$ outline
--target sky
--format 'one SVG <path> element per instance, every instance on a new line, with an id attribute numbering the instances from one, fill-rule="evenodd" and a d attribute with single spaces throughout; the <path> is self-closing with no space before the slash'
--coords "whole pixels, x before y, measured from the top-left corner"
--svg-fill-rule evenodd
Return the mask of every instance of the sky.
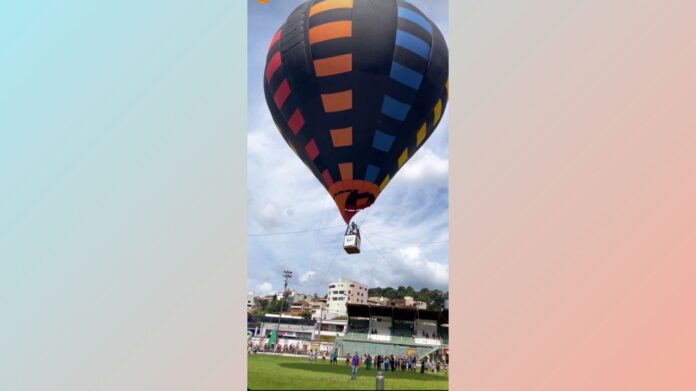
<path id="1" fill-rule="evenodd" d="M 265 102 L 262 80 L 267 48 L 274 34 L 291 11 L 304 1 L 292 0 L 272 0 L 266 3 L 248 0 L 248 136 L 247 140 L 248 198 L 248 289 L 258 295 L 281 291 L 283 287 L 282 270 L 294 271 L 287 288 L 305 293 L 324 295 L 330 283 L 342 277 L 366 284 L 371 288 L 393 286 L 447 290 L 449 273 L 448 260 L 448 118 L 447 109 L 437 129 L 421 148 L 398 172 L 371 207 L 358 213 L 354 219 L 360 225 L 362 241 L 360 254 L 347 255 L 342 247 L 345 225 L 334 202 L 321 184 L 294 154 L 277 131 Z M 415 5 L 437 25 L 447 40 L 448 34 L 447 0 L 411 0 L 411 4 Z"/>

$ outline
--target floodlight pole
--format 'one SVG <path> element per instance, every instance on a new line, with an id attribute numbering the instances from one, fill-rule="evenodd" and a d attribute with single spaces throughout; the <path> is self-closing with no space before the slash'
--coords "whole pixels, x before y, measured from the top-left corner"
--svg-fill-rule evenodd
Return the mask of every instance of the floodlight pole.
<path id="1" fill-rule="evenodd" d="M 322 320 L 323 320 L 325 316 L 325 312 L 323 307 L 320 304 L 321 315 L 320 313 L 319 322 L 319 329 L 317 334 L 318 334 L 317 338 L 318 338 L 319 345 L 318 349 L 322 348 L 321 347 L 321 332 Z"/>
<path id="2" fill-rule="evenodd" d="M 276 344 L 274 350 L 278 350 L 277 349 L 279 345 L 279 328 L 282 315 L 282 311 L 285 297 L 285 295 L 287 291 L 288 280 L 292 277 L 292 271 L 284 270 L 283 273 L 284 283 L 284 287 L 280 310 L 279 310 L 277 327 L 276 328 Z"/>

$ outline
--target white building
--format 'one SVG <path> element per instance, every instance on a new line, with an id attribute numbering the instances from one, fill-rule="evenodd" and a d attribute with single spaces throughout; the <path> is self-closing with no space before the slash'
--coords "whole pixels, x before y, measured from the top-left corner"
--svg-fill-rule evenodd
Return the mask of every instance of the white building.
<path id="1" fill-rule="evenodd" d="M 411 296 L 405 296 L 404 299 L 404 305 L 408 307 L 415 307 L 423 310 L 427 309 L 427 305 L 425 302 L 416 300 Z"/>
<path id="2" fill-rule="evenodd" d="M 286 299 L 289 303 L 293 304 L 302 301 L 308 301 L 312 299 L 312 295 L 304 294 L 299 292 L 293 291 L 292 291 L 287 295 Z"/>
<path id="3" fill-rule="evenodd" d="M 311 309 L 312 314 L 311 318 L 316 320 L 323 319 L 328 319 L 328 310 L 326 300 L 321 299 L 319 300 L 314 300 L 309 302 Z"/>
<path id="4" fill-rule="evenodd" d="M 328 309 L 329 315 L 326 316 L 331 319 L 341 316 L 347 316 L 346 303 L 367 304 L 368 302 L 368 290 L 367 286 L 358 282 L 342 278 L 337 281 L 329 285 L 327 301 L 328 301 Z"/>

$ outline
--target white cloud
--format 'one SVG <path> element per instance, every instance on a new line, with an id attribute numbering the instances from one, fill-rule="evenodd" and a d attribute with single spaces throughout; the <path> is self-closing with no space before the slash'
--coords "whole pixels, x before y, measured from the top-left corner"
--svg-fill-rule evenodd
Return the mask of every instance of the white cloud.
<path id="1" fill-rule="evenodd" d="M 256 292 L 258 292 L 258 295 L 262 295 L 260 296 L 267 295 L 273 293 L 274 293 L 272 284 L 269 282 L 263 282 L 256 287 Z"/>
<path id="2" fill-rule="evenodd" d="M 299 280 L 300 282 L 305 283 L 312 279 L 316 273 L 313 271 L 309 271 L 303 274 L 302 274 Z"/>
<path id="3" fill-rule="evenodd" d="M 448 160 L 436 154 L 429 148 L 423 146 L 414 156 L 414 157 L 405 164 L 397 175 L 408 181 L 423 184 L 427 182 L 434 182 L 443 180 L 447 180 L 448 172 Z"/>
<path id="4" fill-rule="evenodd" d="M 411 246 L 403 248 L 397 247 L 382 247 L 382 244 L 374 244 L 380 249 L 381 255 L 375 251 L 373 247 L 365 247 L 365 255 L 369 255 L 368 261 L 363 261 L 358 263 L 352 262 L 352 258 L 344 257 L 338 258 L 331 267 L 333 278 L 346 277 L 366 284 L 370 287 L 386 287 L 411 286 L 417 289 L 424 288 L 446 290 L 448 286 L 448 266 L 446 258 L 443 263 L 428 259 L 422 249 L 416 246 Z"/>

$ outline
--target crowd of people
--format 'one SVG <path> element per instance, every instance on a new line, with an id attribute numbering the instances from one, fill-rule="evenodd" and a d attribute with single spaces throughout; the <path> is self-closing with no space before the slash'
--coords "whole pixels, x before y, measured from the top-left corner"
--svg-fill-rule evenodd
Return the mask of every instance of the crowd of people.
<path id="1" fill-rule="evenodd" d="M 418 359 L 417 354 L 385 355 L 381 355 L 373 356 L 369 354 L 358 355 L 358 351 L 353 355 L 346 355 L 345 360 L 345 365 L 351 367 L 351 379 L 357 378 L 357 369 L 364 365 L 365 370 L 375 369 L 388 372 L 408 372 L 415 373 L 419 371 L 422 374 L 427 372 L 438 373 L 447 371 L 448 361 L 446 354 L 443 360 L 437 359 L 430 360 L 427 356 Z M 258 352 L 270 352 L 303 355 L 307 355 L 311 363 L 320 360 L 325 363 L 328 358 L 330 365 L 338 365 L 338 352 L 336 348 L 330 352 L 324 351 L 320 352 L 315 349 L 310 349 L 305 345 L 281 345 L 277 346 L 261 344 L 257 345 L 249 343 L 248 348 L 249 354 L 255 354 Z"/>
<path id="2" fill-rule="evenodd" d="M 395 372 L 395 371 L 408 372 L 416 372 L 417 360 L 416 355 L 411 355 L 404 354 L 400 355 L 379 355 L 374 358 L 375 367 L 381 370 Z"/>
<path id="3" fill-rule="evenodd" d="M 447 362 L 437 359 L 430 361 L 428 357 L 424 357 L 419 360 L 415 354 L 410 355 L 406 354 L 398 355 L 378 355 L 374 357 L 369 354 L 358 355 L 358 351 L 352 356 L 346 354 L 345 361 L 345 365 L 352 367 L 351 375 L 351 379 L 355 379 L 358 367 L 364 364 L 365 370 L 371 370 L 373 367 L 379 370 L 395 372 L 409 372 L 416 373 L 420 362 L 420 373 L 430 372 L 435 373 L 446 372 L 447 368 Z M 332 360 L 334 360 L 336 352 L 332 353 Z"/>
<path id="4" fill-rule="evenodd" d="M 276 346 L 273 344 L 258 344 L 248 343 L 248 347 L 247 350 L 249 354 L 255 354 L 259 352 L 267 352 L 287 354 L 305 355 L 311 352 L 308 345 L 304 345 L 280 344 Z"/>

